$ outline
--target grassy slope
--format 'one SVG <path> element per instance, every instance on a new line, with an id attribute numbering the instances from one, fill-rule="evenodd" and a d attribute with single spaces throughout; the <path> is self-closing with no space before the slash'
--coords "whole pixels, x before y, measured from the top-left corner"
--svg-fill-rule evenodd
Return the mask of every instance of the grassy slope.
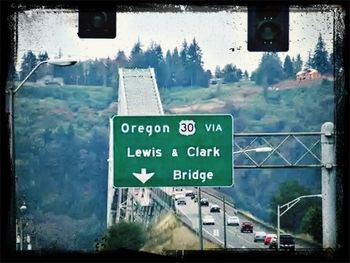
<path id="1" fill-rule="evenodd" d="M 199 239 L 197 235 L 192 231 L 181 223 L 173 214 L 169 213 L 168 214 L 164 214 L 158 218 L 155 223 L 150 230 L 148 234 L 147 242 L 142 250 L 153 253 L 161 253 L 165 250 L 199 250 Z M 204 240 L 203 247 L 204 245 L 204 249 L 210 249 L 219 248 L 219 246 L 211 242 Z"/>
<path id="2" fill-rule="evenodd" d="M 262 87 L 256 86 L 253 82 L 247 81 L 231 84 L 213 85 L 208 88 L 176 88 L 168 90 L 161 90 L 161 97 L 166 113 L 230 113 L 234 115 L 238 121 L 242 121 L 246 124 L 234 132 L 250 132 L 289 131 L 295 130 L 302 131 L 319 131 L 322 123 L 326 121 L 333 121 L 333 82 L 325 81 L 323 84 L 321 80 L 309 82 L 304 85 L 284 87 L 277 91 L 268 92 L 269 101 L 264 100 Z M 282 128 L 271 126 L 277 122 L 284 123 Z"/>

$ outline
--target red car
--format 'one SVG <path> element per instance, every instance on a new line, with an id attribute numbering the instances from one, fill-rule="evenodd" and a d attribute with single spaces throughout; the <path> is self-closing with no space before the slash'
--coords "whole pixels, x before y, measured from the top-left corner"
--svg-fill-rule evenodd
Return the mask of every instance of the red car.
<path id="1" fill-rule="evenodd" d="M 267 234 L 264 241 L 264 244 L 267 245 L 271 244 L 272 242 L 277 240 L 277 235 L 275 234 Z"/>
<path id="2" fill-rule="evenodd" d="M 249 232 L 253 233 L 253 224 L 250 222 L 242 222 L 241 229 L 242 234 L 244 232 Z"/>

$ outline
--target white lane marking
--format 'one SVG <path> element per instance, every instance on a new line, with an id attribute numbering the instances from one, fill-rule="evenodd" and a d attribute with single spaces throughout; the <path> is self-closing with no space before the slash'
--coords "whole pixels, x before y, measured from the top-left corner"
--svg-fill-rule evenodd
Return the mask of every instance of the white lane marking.
<path id="1" fill-rule="evenodd" d="M 263 248 L 265 247 L 261 245 L 252 241 L 246 239 L 241 236 L 238 231 L 236 232 L 231 231 L 229 228 L 226 228 L 228 232 L 230 232 L 242 240 L 248 243 L 252 244 L 257 245 L 261 248 Z M 192 228 L 196 230 L 195 226 L 196 227 L 198 227 L 198 222 L 196 225 L 195 221 L 194 223 L 195 219 L 191 219 L 183 210 L 182 207 L 176 206 L 177 208 L 181 213 L 183 215 L 191 222 L 192 226 Z M 219 239 L 212 234 L 203 227 L 203 230 L 209 235 L 215 239 L 221 244 L 224 244 L 224 242 Z M 235 248 L 231 245 L 227 246 L 233 248 Z M 219 223 L 219 226 L 223 226 Z M 197 219 L 199 218 L 195 218 Z M 199 220 L 195 220 L 197 221 Z M 227 216 L 227 213 L 226 214 Z"/>
<path id="2" fill-rule="evenodd" d="M 238 231 L 237 229 L 237 232 L 235 232 L 229 229 L 226 230 L 229 232 L 230 232 L 242 240 L 243 240 L 248 243 L 251 244 L 257 245 L 260 248 L 265 248 L 265 246 L 261 244 L 254 242 L 250 240 L 245 239 Z"/>
<path id="3" fill-rule="evenodd" d="M 219 229 L 213 229 L 213 235 L 217 237 L 219 237 L 220 236 Z"/>
<path id="4" fill-rule="evenodd" d="M 224 242 L 219 239 L 211 234 L 211 233 L 204 228 L 203 227 L 203 231 L 204 231 L 209 235 L 218 241 L 219 243 L 224 244 Z"/>

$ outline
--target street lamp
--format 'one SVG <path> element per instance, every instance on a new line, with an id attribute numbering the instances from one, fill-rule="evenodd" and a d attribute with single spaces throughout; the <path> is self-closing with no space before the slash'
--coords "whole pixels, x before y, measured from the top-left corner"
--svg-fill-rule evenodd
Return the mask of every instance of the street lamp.
<path id="1" fill-rule="evenodd" d="M 202 222 L 201 203 L 200 204 L 201 196 L 201 191 L 199 186 L 198 189 L 198 193 L 197 191 L 198 200 L 198 204 L 199 224 L 199 236 L 200 246 L 200 250 L 203 250 L 203 237 Z M 264 152 L 270 152 L 274 149 L 270 147 L 258 147 L 260 148 L 246 149 L 241 150 L 234 152 L 233 153 L 233 154 L 240 153 L 251 152 L 255 152 L 259 153 Z M 226 248 L 226 225 L 225 208 L 225 199 L 223 199 L 224 215 L 224 247 Z"/>
<path id="2" fill-rule="evenodd" d="M 53 59 L 51 60 L 47 60 L 39 62 L 32 70 L 23 80 L 13 91 L 13 95 L 19 90 L 28 79 L 41 65 L 46 63 L 49 64 L 62 67 L 66 66 L 70 66 L 75 64 L 78 62 L 75 60 L 71 60 L 57 59 Z M 11 92 L 10 89 L 9 92 Z"/>
<path id="3" fill-rule="evenodd" d="M 258 148 L 251 149 L 241 150 L 234 152 L 234 154 L 240 153 L 251 152 L 255 152 L 259 153 L 264 152 L 270 152 L 274 149 L 270 147 L 260 147 Z"/>
<path id="4" fill-rule="evenodd" d="M 17 234 L 17 238 L 16 243 L 18 244 L 19 242 L 20 249 L 22 252 L 23 248 L 23 221 L 24 213 L 26 212 L 27 208 L 27 207 L 24 201 L 23 200 L 23 204 L 19 207 L 21 208 L 19 208 L 21 213 L 19 221 L 20 229 L 19 237 Z"/>
<path id="5" fill-rule="evenodd" d="M 280 217 L 284 214 L 301 200 L 301 199 L 306 198 L 318 197 L 322 198 L 322 194 L 316 194 L 312 195 L 305 195 L 298 197 L 295 199 L 281 206 L 279 205 L 277 205 L 277 249 L 281 248 L 280 247 Z M 280 214 L 280 209 L 284 208 L 285 207 L 287 208 L 281 213 Z"/>
<path id="6" fill-rule="evenodd" d="M 70 66 L 75 64 L 78 62 L 75 60 L 53 59 L 51 60 L 47 60 L 39 62 L 31 71 L 22 81 L 16 88 L 12 88 L 8 87 L 6 90 L 7 104 L 7 110 L 9 129 L 9 155 L 10 179 L 12 189 L 10 189 L 11 192 L 15 192 L 15 187 L 16 183 L 15 176 L 15 151 L 14 147 L 15 143 L 14 132 L 14 97 L 15 95 L 23 85 L 36 70 L 42 65 L 47 63 L 52 65 L 59 66 Z M 10 212 L 9 210 L 10 215 L 13 215 L 15 210 L 15 197 L 11 195 L 10 200 Z M 9 229 L 13 229 L 14 225 L 14 220 L 10 216 L 9 223 Z M 15 241 L 11 236 L 10 241 L 13 242 Z M 12 236 L 11 234 L 8 235 Z"/>

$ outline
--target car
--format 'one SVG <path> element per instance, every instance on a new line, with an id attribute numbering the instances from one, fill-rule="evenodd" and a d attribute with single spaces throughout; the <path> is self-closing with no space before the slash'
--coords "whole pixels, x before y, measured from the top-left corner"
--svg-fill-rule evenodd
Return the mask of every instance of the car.
<path id="1" fill-rule="evenodd" d="M 203 218 L 202 223 L 203 221 L 203 225 L 214 225 L 215 223 L 215 222 L 214 218 L 210 215 L 205 215 Z"/>
<path id="2" fill-rule="evenodd" d="M 254 238 L 254 242 L 264 242 L 266 235 L 266 233 L 262 231 L 257 231 L 256 233 L 255 231 Z"/>
<path id="3" fill-rule="evenodd" d="M 227 219 L 227 225 L 239 226 L 240 222 L 238 217 L 236 216 L 229 216 Z"/>
<path id="4" fill-rule="evenodd" d="M 200 202 L 201 206 L 209 206 L 209 201 L 205 198 L 201 198 Z"/>
<path id="5" fill-rule="evenodd" d="M 195 201 L 193 202 L 197 202 L 198 201 L 197 194 L 195 194 L 191 196 L 191 199 Z"/>
<path id="6" fill-rule="evenodd" d="M 186 201 L 185 197 L 179 197 L 177 200 L 177 205 L 186 205 Z"/>
<path id="7" fill-rule="evenodd" d="M 241 226 L 241 230 L 242 234 L 244 232 L 249 232 L 253 233 L 253 224 L 250 222 L 242 222 Z"/>
<path id="8" fill-rule="evenodd" d="M 266 245 L 270 245 L 272 242 L 277 240 L 277 235 L 275 234 L 267 234 L 265 238 L 264 243 Z"/>
<path id="9" fill-rule="evenodd" d="M 295 241 L 293 236 L 288 234 L 283 234 L 281 235 L 280 236 L 280 249 L 286 249 L 291 251 L 295 251 Z M 271 242 L 269 246 L 269 248 L 278 250 L 277 249 L 277 238 L 276 240 Z"/>
<path id="10" fill-rule="evenodd" d="M 219 206 L 215 204 L 213 204 L 212 206 L 211 204 L 210 211 L 211 212 L 220 212 L 220 206 Z"/>
<path id="11" fill-rule="evenodd" d="M 185 198 L 185 195 L 180 193 L 178 193 L 174 195 L 174 198 L 176 202 L 179 198 Z"/>
<path id="12" fill-rule="evenodd" d="M 191 197 L 191 198 L 195 196 L 195 195 L 194 191 L 190 190 L 187 190 L 185 194 L 185 196 L 187 196 Z"/>

